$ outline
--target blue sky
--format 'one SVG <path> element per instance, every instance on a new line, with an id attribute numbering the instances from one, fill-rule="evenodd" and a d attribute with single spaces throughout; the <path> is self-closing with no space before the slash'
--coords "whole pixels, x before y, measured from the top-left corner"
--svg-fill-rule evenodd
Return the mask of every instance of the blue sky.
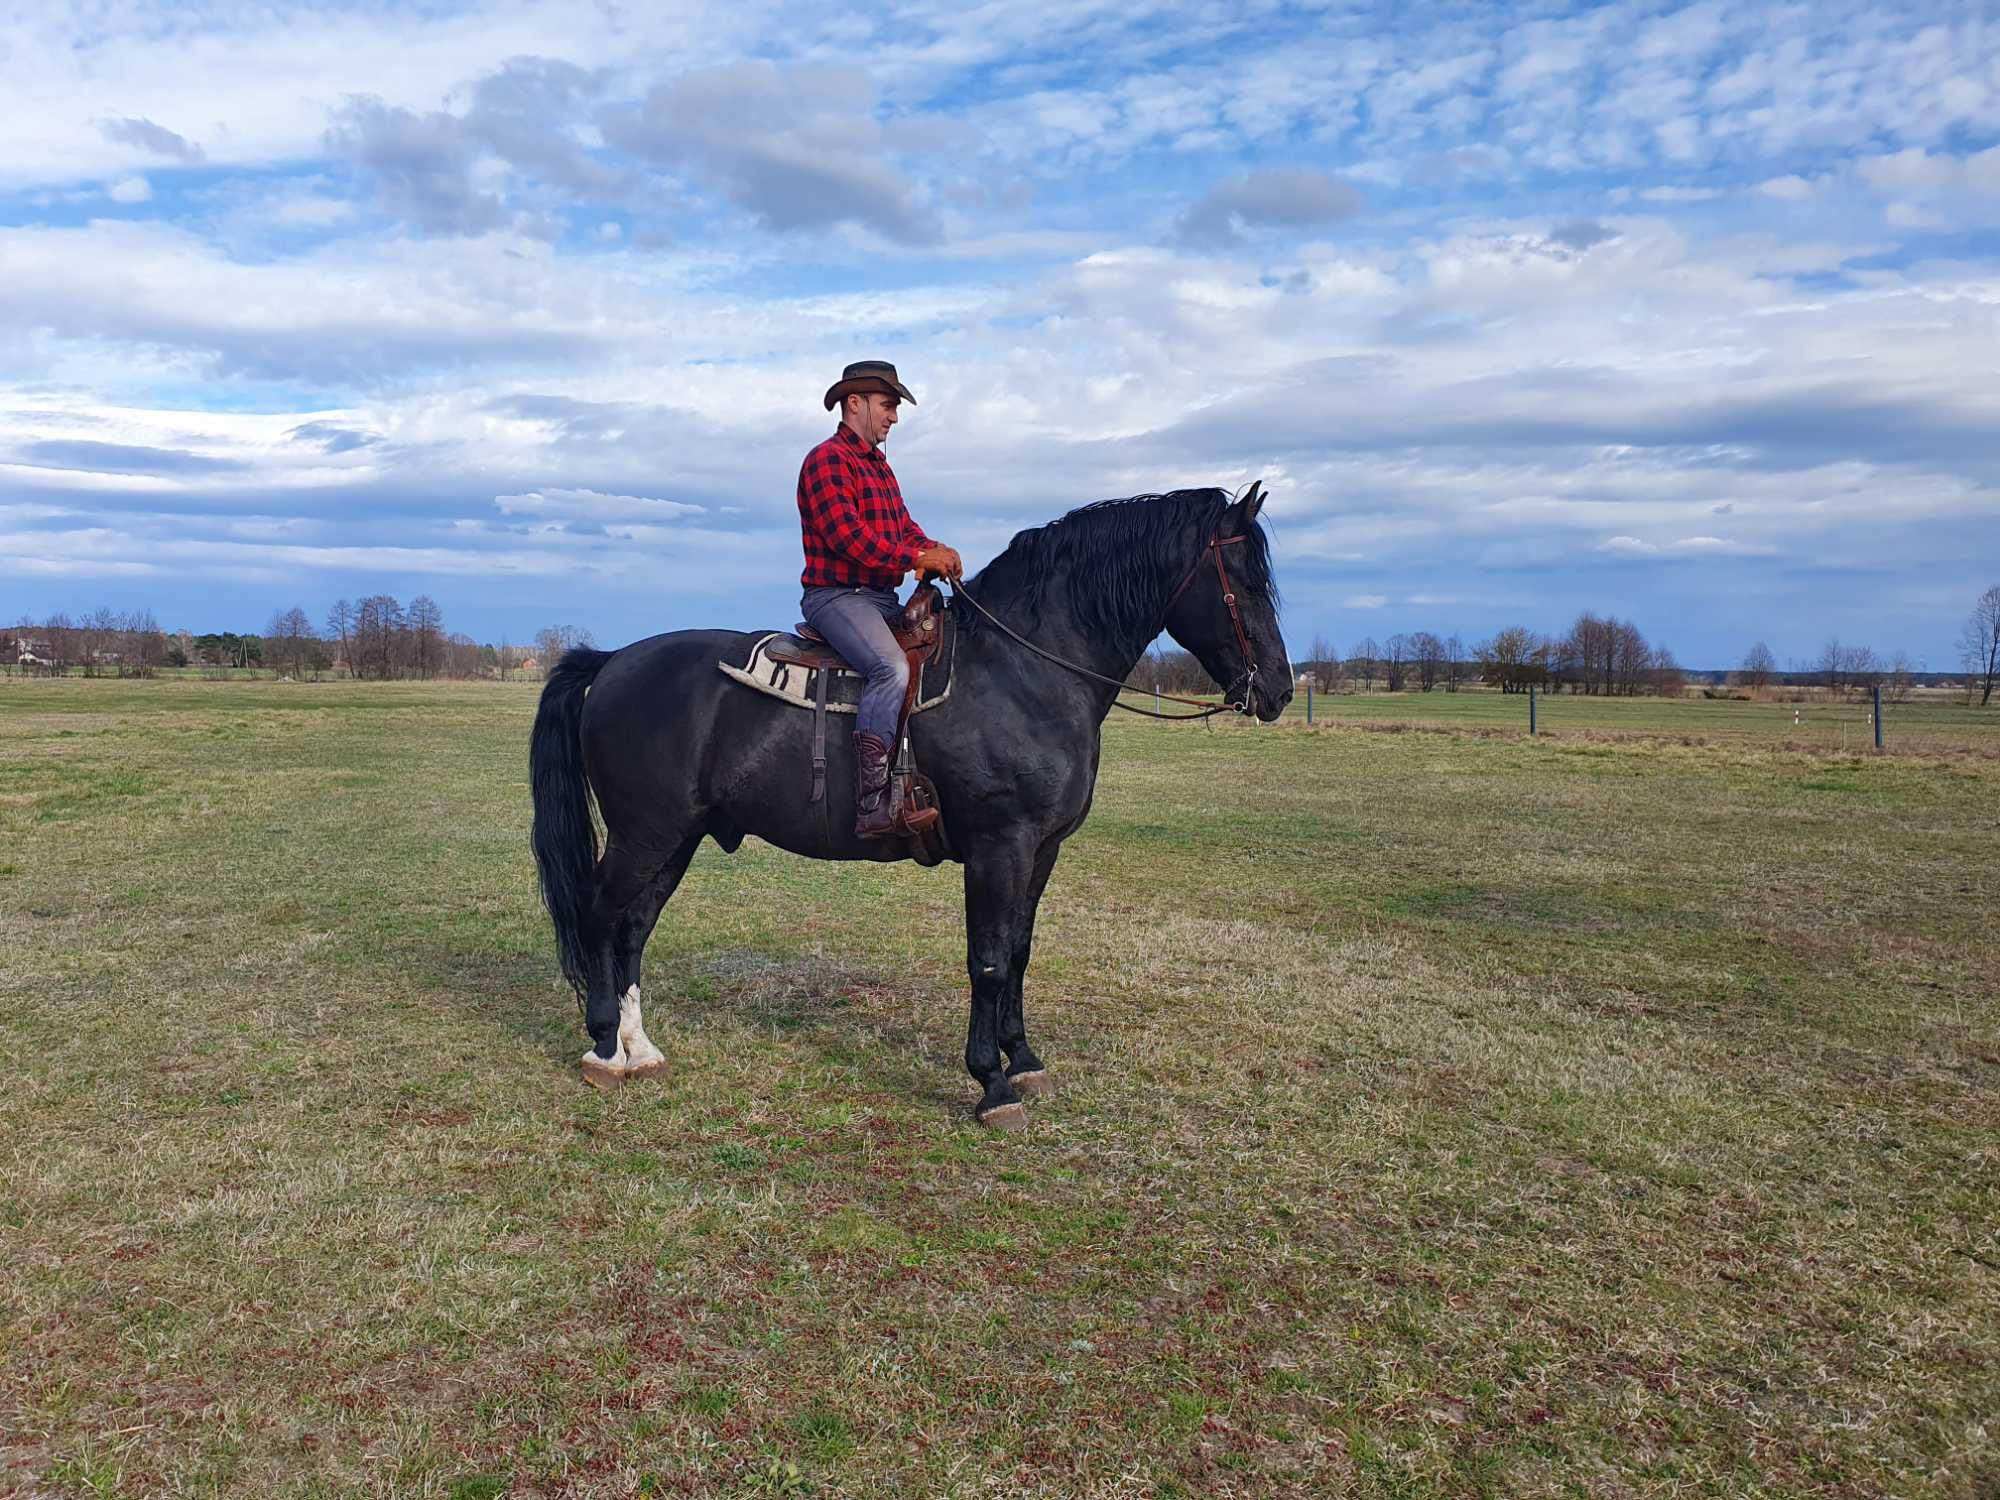
<path id="1" fill-rule="evenodd" d="M 848 359 L 891 357 L 918 394 L 890 449 L 918 519 L 979 563 L 1018 529 L 1095 498 L 1264 478 L 1291 641 L 1561 626 L 1585 607 L 1629 616 L 1691 666 L 1732 665 L 1754 639 L 1804 660 L 1832 634 L 1944 668 L 1973 597 L 2000 577 L 2000 24 L 1986 5 L 1670 5 L 1012 4 L 631 6 L 571 4 L 179 6 L 112 2 L 29 14 L 11 37 L 0 162 L 0 618 L 148 605 L 168 626 L 258 628 L 275 609 L 373 592 L 436 597 L 450 626 L 488 640 L 576 622 L 611 644 L 669 627 L 789 621 L 797 595 L 796 467 L 831 424 L 818 398 Z"/>

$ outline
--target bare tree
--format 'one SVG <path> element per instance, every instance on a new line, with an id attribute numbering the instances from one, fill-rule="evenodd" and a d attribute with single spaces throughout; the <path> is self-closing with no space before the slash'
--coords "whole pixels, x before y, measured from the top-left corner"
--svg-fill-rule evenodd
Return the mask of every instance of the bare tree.
<path id="1" fill-rule="evenodd" d="M 1411 653 L 1408 636 L 1398 633 L 1389 637 L 1382 649 L 1382 663 L 1388 691 L 1394 693 L 1403 690 Z"/>
<path id="2" fill-rule="evenodd" d="M 1880 684 L 1885 672 L 1872 648 L 1863 645 L 1850 648 L 1845 652 L 1843 670 L 1848 686 L 1857 694 L 1864 694 Z"/>
<path id="3" fill-rule="evenodd" d="M 1444 642 L 1446 683 L 1446 692 L 1456 693 L 1467 669 L 1466 651 L 1462 638 L 1455 632 Z"/>
<path id="4" fill-rule="evenodd" d="M 458 679 L 467 679 L 479 675 L 482 653 L 481 647 L 471 636 L 462 632 L 454 632 L 445 639 L 445 670 L 449 676 Z"/>
<path id="5" fill-rule="evenodd" d="M 429 595 L 419 595 L 410 602 L 406 618 L 413 664 L 418 677 L 429 678 L 439 669 L 443 655 L 443 618 L 441 609 Z"/>
<path id="6" fill-rule="evenodd" d="M 1546 677 L 1546 649 L 1533 632 L 1522 626 L 1505 627 L 1487 641 L 1473 647 L 1483 680 L 1500 687 L 1503 693 L 1523 692 Z"/>
<path id="7" fill-rule="evenodd" d="M 345 597 L 335 601 L 329 610 L 326 625 L 328 639 L 338 645 L 340 661 L 346 666 L 350 677 L 358 675 L 355 662 L 353 636 L 355 613 L 353 605 Z"/>
<path id="8" fill-rule="evenodd" d="M 120 632 L 120 619 L 108 606 L 101 606 L 81 617 L 76 626 L 74 646 L 75 657 L 86 677 L 96 676 L 103 669 L 116 667 L 120 656 L 117 639 Z"/>
<path id="9" fill-rule="evenodd" d="M 1561 651 L 1572 665 L 1572 687 L 1587 694 L 1611 693 L 1615 686 L 1618 621 L 1599 617 L 1586 610 L 1576 618 Z"/>
<path id="10" fill-rule="evenodd" d="M 536 646 L 544 674 L 551 670 L 564 652 L 575 647 L 594 648 L 594 638 L 588 629 L 567 625 L 542 627 L 536 634 Z"/>
<path id="11" fill-rule="evenodd" d="M 131 612 L 126 618 L 126 628 L 137 675 L 151 677 L 167 661 L 168 648 L 167 639 L 150 608 Z"/>
<path id="12" fill-rule="evenodd" d="M 297 679 L 304 676 L 317 641 L 310 619 L 301 608 L 295 606 L 273 614 L 267 625 L 265 635 L 269 643 L 274 667 L 282 674 Z"/>
<path id="13" fill-rule="evenodd" d="M 1898 650 L 1889 665 L 1884 682 L 1890 701 L 1898 703 L 1906 702 L 1911 694 L 1914 678 L 1914 669 L 1906 651 Z"/>
<path id="14" fill-rule="evenodd" d="M 1626 695 L 1637 694 L 1648 680 L 1652 663 L 1652 654 L 1643 634 L 1634 623 L 1615 620 L 1609 621 L 1613 634 L 1613 688 Z"/>
<path id="15" fill-rule="evenodd" d="M 1566 690 L 1574 694 L 1584 693 L 1586 686 L 1574 630 L 1542 637 L 1539 642 L 1541 663 L 1548 689 L 1553 692 Z"/>
<path id="16" fill-rule="evenodd" d="M 1305 671 L 1311 674 L 1317 690 L 1324 692 L 1329 690 L 1338 674 L 1338 650 L 1323 635 L 1316 633 L 1312 640 L 1307 660 L 1304 664 Z"/>
<path id="17" fill-rule="evenodd" d="M 1761 689 L 1769 686 L 1776 673 L 1776 662 L 1769 648 L 1763 641 L 1759 640 L 1744 654 L 1737 678 L 1742 685 L 1754 689 Z"/>
<path id="18" fill-rule="evenodd" d="M 1176 648 L 1168 649 L 1156 642 L 1141 658 L 1126 679 L 1128 686 L 1139 692 L 1160 691 L 1181 694 L 1195 694 L 1213 690 L 1213 685 L 1197 659 L 1189 652 Z M 576 644 L 591 644 L 587 639 Z"/>
<path id="19" fill-rule="evenodd" d="M 66 611 L 56 611 L 49 616 L 42 628 L 42 651 L 37 653 L 44 671 L 50 675 L 65 675 L 76 658 L 76 642 L 77 628 Z"/>
<path id="20" fill-rule="evenodd" d="M 2000 583 L 1986 589 L 1977 600 L 1961 631 L 1958 643 L 1962 662 L 1968 676 L 1968 693 L 1975 683 L 1981 689 L 1980 703 L 1983 708 L 1989 703 L 2000 673 Z"/>
<path id="21" fill-rule="evenodd" d="M 1444 642 L 1432 632 L 1420 631 L 1410 638 L 1410 651 L 1421 691 L 1430 693 L 1442 678 L 1447 654 Z"/>
<path id="22" fill-rule="evenodd" d="M 1372 690 L 1382 653 L 1382 649 L 1373 637 L 1364 637 L 1354 645 L 1348 660 L 1349 673 L 1357 682 L 1359 691 L 1366 692 Z"/>
<path id="23" fill-rule="evenodd" d="M 376 595 L 364 598 L 356 608 L 353 634 L 354 656 L 350 658 L 357 676 L 373 676 L 383 680 L 401 674 L 403 638 L 406 624 L 402 607 L 392 596 Z"/>
<path id="24" fill-rule="evenodd" d="M 1835 635 L 1829 638 L 1822 648 L 1814 670 L 1821 679 L 1830 696 L 1838 696 L 1845 685 L 1844 670 L 1850 657 Z"/>
<path id="25" fill-rule="evenodd" d="M 1685 676 L 1670 648 L 1663 643 L 1652 650 L 1649 673 L 1652 691 L 1660 697 L 1680 697 L 1685 688 Z"/>

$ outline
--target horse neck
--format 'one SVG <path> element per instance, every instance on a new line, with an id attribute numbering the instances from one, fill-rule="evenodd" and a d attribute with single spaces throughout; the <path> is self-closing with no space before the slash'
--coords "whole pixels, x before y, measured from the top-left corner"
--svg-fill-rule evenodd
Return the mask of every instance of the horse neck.
<path id="1" fill-rule="evenodd" d="M 981 604 L 1025 638 L 1066 662 L 1122 683 L 1163 628 L 1164 620 L 1132 620 L 1112 632 L 1084 622 L 1080 605 L 1082 593 L 1091 583 L 1068 575 L 1066 566 L 1064 575 L 1050 579 L 1042 588 L 1039 609 L 1030 619 L 1009 596 L 989 597 L 974 580 L 974 594 Z M 1002 639 L 1002 650 L 1019 653 L 1045 672 L 1085 685 L 1102 703 L 1102 713 L 1107 713 L 1115 692 L 1109 685 L 1095 683 L 1024 652 L 1016 643 Z M 998 638 L 1001 634 L 983 621 L 983 634 Z M 1171 564 L 1162 564 L 1163 575 Z"/>

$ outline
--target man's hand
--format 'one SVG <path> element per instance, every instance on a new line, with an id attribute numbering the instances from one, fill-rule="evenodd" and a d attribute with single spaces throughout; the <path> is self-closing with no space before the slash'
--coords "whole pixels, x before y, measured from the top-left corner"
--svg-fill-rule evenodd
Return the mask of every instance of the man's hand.
<path id="1" fill-rule="evenodd" d="M 955 584 L 962 579 L 962 563 L 959 553 L 953 548 L 940 544 L 933 544 L 917 554 L 914 565 L 920 579 L 927 574 L 940 574 Z"/>

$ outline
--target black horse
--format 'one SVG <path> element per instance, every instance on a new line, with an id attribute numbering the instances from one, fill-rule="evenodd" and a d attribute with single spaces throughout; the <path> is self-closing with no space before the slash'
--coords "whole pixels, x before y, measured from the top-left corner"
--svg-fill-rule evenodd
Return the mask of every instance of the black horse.
<path id="1" fill-rule="evenodd" d="M 1083 823 L 1092 802 L 1103 724 L 1117 691 L 1085 673 L 1120 683 L 1163 629 L 1189 650 L 1240 711 L 1274 721 L 1292 696 L 1292 673 L 1280 630 L 1258 485 L 1240 502 L 1212 488 L 1097 503 L 1022 533 L 952 601 L 958 634 L 953 686 L 947 699 L 910 720 L 917 762 L 934 781 L 952 856 L 963 862 L 971 1003 L 965 1066 L 983 1090 L 978 1119 L 1008 1129 L 1026 1123 L 1020 1096 L 1047 1088 L 1047 1074 L 1027 1039 L 1022 992 L 1037 908 L 1063 841 Z M 643 946 L 704 835 L 733 853 L 748 833 L 814 859 L 903 858 L 901 843 L 852 839 L 848 819 L 807 801 L 812 718 L 718 672 L 718 660 L 743 661 L 750 637 L 714 630 L 663 633 L 612 653 L 571 649 L 548 676 L 532 735 L 533 846 L 565 976 L 578 992 L 593 1045 L 581 1062 L 586 1079 L 606 1087 L 665 1065 L 643 1028 L 638 987 Z M 853 785 L 847 735 L 831 735 L 828 788 Z M 607 830 L 601 857 L 588 805 L 592 792 Z M 1086 672 L 1045 659 L 1023 641 Z"/>

